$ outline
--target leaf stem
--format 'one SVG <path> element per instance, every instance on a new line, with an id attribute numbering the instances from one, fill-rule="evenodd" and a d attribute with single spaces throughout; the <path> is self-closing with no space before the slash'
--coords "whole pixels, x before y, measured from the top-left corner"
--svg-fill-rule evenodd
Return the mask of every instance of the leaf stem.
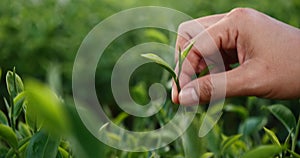
<path id="1" fill-rule="evenodd" d="M 300 126 L 300 114 L 299 114 L 298 118 L 297 127 L 296 125 L 295 135 L 292 141 L 292 150 L 294 153 L 296 145 L 297 144 L 297 140 L 299 132 Z"/>

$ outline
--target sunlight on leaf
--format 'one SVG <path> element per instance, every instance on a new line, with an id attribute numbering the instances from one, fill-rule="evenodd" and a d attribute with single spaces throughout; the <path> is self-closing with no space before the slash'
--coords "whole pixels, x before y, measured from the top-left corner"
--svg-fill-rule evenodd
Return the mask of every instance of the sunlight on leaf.
<path id="1" fill-rule="evenodd" d="M 28 102 L 26 109 L 29 110 L 28 114 L 29 119 L 34 119 L 36 116 L 38 123 L 39 121 L 43 121 L 43 125 L 51 131 L 62 132 L 66 132 L 68 123 L 67 124 L 68 121 L 64 110 L 57 96 L 46 86 L 41 83 L 37 81 L 31 80 L 26 82 L 26 92 L 27 98 L 26 98 Z"/>
<path id="2" fill-rule="evenodd" d="M 245 153 L 242 157 L 243 158 L 268 158 L 273 157 L 278 154 L 282 152 L 282 148 L 280 146 L 276 145 L 261 145 L 256 148 Z"/>

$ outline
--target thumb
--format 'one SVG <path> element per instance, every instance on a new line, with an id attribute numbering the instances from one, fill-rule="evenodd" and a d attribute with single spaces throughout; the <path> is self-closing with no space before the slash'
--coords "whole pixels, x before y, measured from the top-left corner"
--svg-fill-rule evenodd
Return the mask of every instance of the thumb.
<path id="1" fill-rule="evenodd" d="M 194 80 L 184 86 L 179 94 L 179 101 L 181 105 L 187 105 L 187 106 L 200 104 L 218 100 L 227 97 L 239 96 L 254 95 L 258 92 L 256 90 L 259 85 L 255 82 L 256 78 L 254 72 L 248 69 L 248 64 L 243 64 L 237 68 L 229 71 L 215 74 L 211 74 Z"/>

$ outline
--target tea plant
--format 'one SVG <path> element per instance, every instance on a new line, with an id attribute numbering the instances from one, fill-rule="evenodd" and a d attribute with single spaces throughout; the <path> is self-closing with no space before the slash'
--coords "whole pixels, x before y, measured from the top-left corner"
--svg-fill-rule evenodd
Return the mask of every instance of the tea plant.
<path id="1" fill-rule="evenodd" d="M 5 157 L 9 158 L 14 157 L 19 158 L 23 157 L 30 158 L 38 158 L 45 157 L 49 158 L 62 157 L 66 158 L 72 156 L 68 141 L 62 138 L 63 133 L 67 131 L 67 126 L 63 111 L 61 106 L 61 102 L 55 94 L 46 86 L 38 82 L 32 80 L 25 83 L 26 87 L 24 90 L 24 85 L 22 79 L 16 73 L 14 68 L 13 71 L 8 71 L 6 75 L 6 84 L 9 97 L 4 99 L 7 115 L 6 115 L 4 111 L 0 110 L 0 157 Z"/>
<path id="2" fill-rule="evenodd" d="M 169 72 L 174 80 L 178 91 L 180 91 L 179 77 L 181 73 L 182 67 L 182 65 L 188 54 L 192 48 L 193 46 L 193 42 L 191 42 L 183 52 L 181 52 L 181 48 L 179 47 L 178 61 L 179 65 L 178 68 L 179 68 L 177 76 L 176 73 L 170 65 L 165 61 L 161 58 L 155 54 L 151 53 L 146 54 L 142 54 L 141 56 L 148 59 L 153 61 L 162 67 Z"/>
<path id="3" fill-rule="evenodd" d="M 202 111 L 195 119 L 187 131 L 182 137 L 182 145 L 184 149 L 184 153 L 185 157 L 199 157 L 203 158 L 214 157 L 225 157 L 223 158 L 231 157 L 254 158 L 277 157 L 281 158 L 286 157 L 300 157 L 295 151 L 297 145 L 300 125 L 300 114 L 297 122 L 292 112 L 286 107 L 277 103 L 276 105 L 266 106 L 261 106 L 279 120 L 284 126 L 289 133 L 286 137 L 285 141 L 281 143 L 274 132 L 265 127 L 267 123 L 267 116 L 270 114 L 265 114 L 261 116 L 249 116 L 248 109 L 240 106 L 226 105 L 224 111 L 227 112 L 234 112 L 241 116 L 245 120 L 239 126 L 239 133 L 235 135 L 229 136 L 223 134 L 219 125 L 216 125 L 210 133 L 203 138 L 197 138 L 197 130 L 202 120 L 202 116 L 206 113 Z M 182 53 L 179 47 L 178 61 L 179 65 L 179 70 L 177 75 L 170 65 L 160 57 L 154 54 L 143 54 L 142 56 L 156 63 L 169 72 L 174 80 L 176 84 L 178 91 L 180 91 L 179 80 L 182 64 L 193 45 L 191 43 Z M 209 66 L 199 74 L 200 77 L 207 74 L 212 67 Z M 263 129 L 265 132 L 264 138 L 260 136 L 259 132 Z M 264 142 L 261 141 L 265 138 Z M 206 146 L 202 143 L 207 144 Z"/>

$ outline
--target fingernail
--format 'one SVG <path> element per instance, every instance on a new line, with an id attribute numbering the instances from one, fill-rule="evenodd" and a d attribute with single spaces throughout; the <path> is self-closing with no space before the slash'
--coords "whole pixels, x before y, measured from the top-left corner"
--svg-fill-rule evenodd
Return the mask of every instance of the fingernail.
<path id="1" fill-rule="evenodd" d="M 179 96 L 179 100 L 180 104 L 187 105 L 198 105 L 199 101 L 199 97 L 196 92 L 194 88 L 186 88 L 188 89 L 184 89 L 180 92 Z"/>

